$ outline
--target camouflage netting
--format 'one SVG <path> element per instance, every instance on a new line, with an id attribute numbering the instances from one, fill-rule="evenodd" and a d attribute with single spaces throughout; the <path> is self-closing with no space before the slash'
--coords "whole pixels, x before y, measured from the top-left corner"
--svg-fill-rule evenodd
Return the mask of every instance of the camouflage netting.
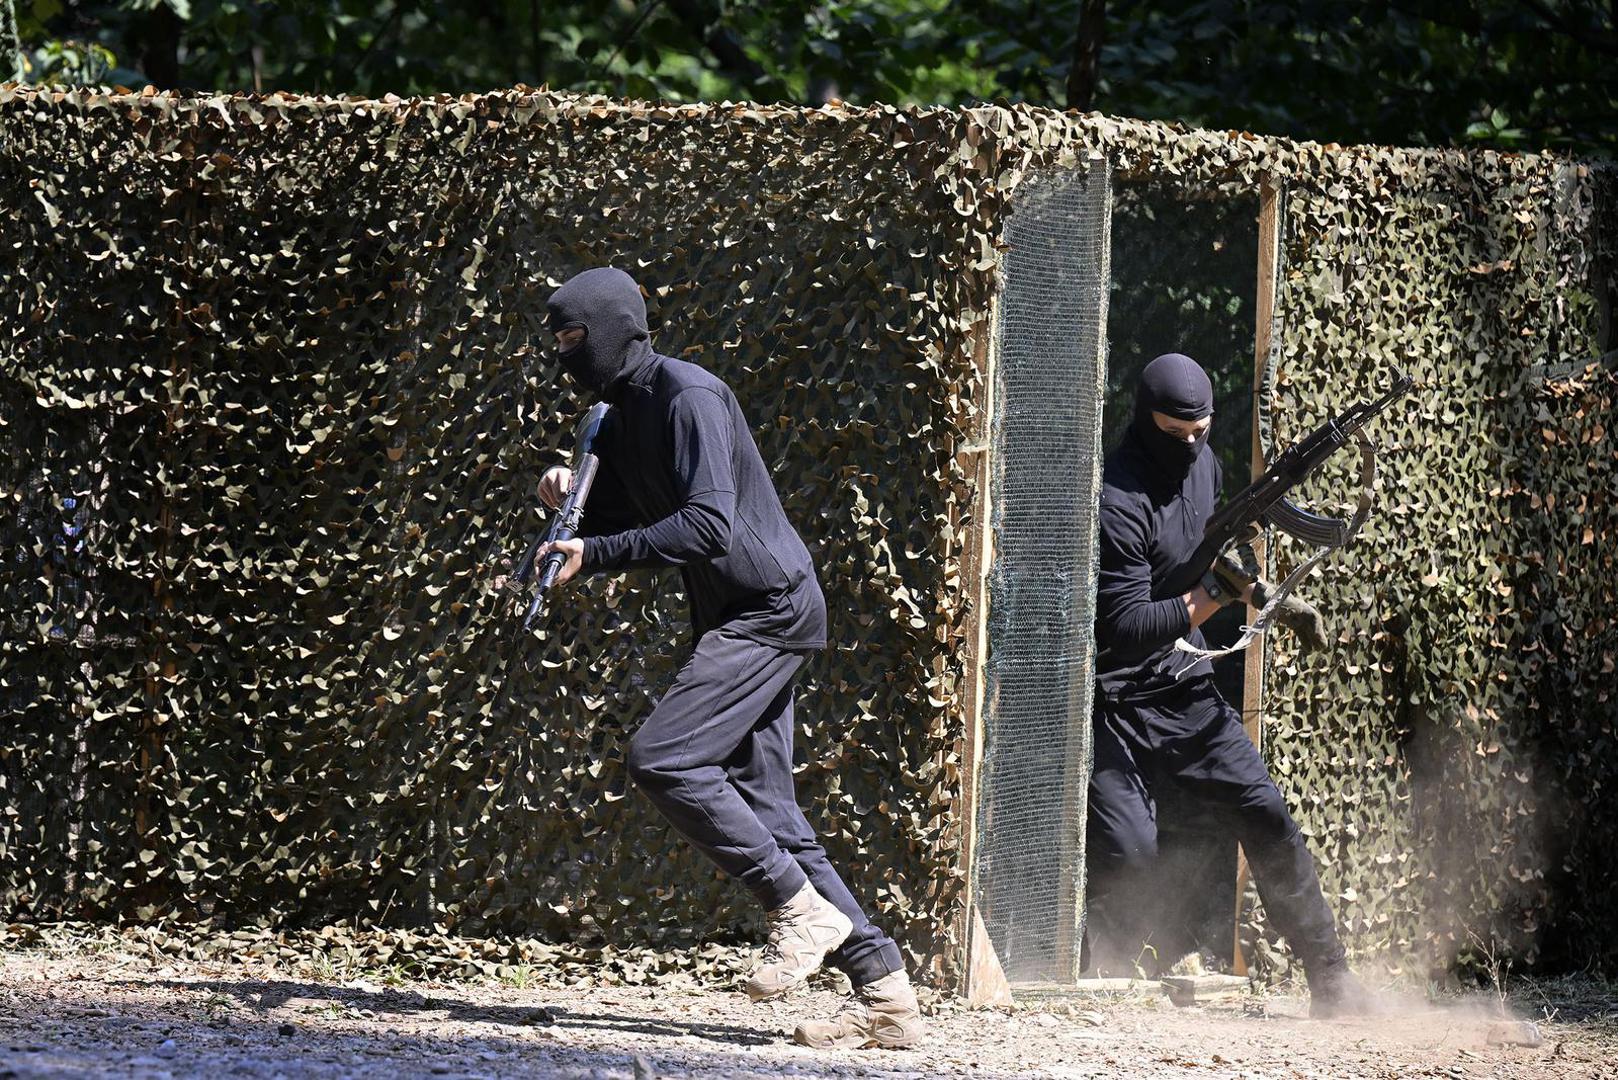
<path id="1" fill-rule="evenodd" d="M 500 685 L 516 630 L 500 567 L 536 526 L 530 494 L 540 469 L 565 451 L 576 400 L 551 391 L 537 320 L 546 291 L 578 268 L 615 261 L 644 280 L 660 347 L 715 366 L 743 400 L 791 515 L 818 556 L 835 643 L 808 671 L 800 706 L 800 791 L 837 864 L 940 983 L 960 974 L 965 724 L 975 615 L 961 575 L 978 507 L 985 350 L 1006 206 L 1023 175 L 1104 152 L 1119 176 L 1200 185 L 1278 183 L 1286 193 L 1281 328 L 1264 418 L 1279 443 L 1407 365 L 1421 387 L 1376 429 L 1386 454 L 1386 509 L 1312 587 L 1343 636 L 1330 657 L 1299 657 L 1277 639 L 1267 707 L 1277 776 L 1322 853 L 1324 878 L 1359 948 L 1450 952 L 1472 932 L 1516 952 L 1618 959 L 1608 900 L 1618 883 L 1599 846 L 1614 824 L 1614 511 L 1613 371 L 1587 363 L 1612 344 L 1612 178 L 1556 159 L 1326 147 L 1023 109 L 921 111 L 636 105 L 539 93 L 386 101 L 0 90 L 0 493 L 1 497 L 0 644 L 0 908 L 17 918 L 210 917 L 227 925 L 332 923 L 675 947 L 750 928 L 750 904 L 671 834 L 623 778 L 625 740 L 673 670 L 684 609 L 671 578 L 598 580 L 575 593 L 524 648 L 534 671 Z M 1347 461 L 1315 492 L 1325 507 L 1347 500 Z"/>

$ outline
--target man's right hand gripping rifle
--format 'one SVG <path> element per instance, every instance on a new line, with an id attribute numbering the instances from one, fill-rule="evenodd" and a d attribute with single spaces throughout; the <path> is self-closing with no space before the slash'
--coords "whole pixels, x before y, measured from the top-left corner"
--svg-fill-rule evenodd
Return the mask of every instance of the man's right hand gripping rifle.
<path id="1" fill-rule="evenodd" d="M 1235 550 L 1220 552 L 1198 585 L 1216 608 L 1239 602 L 1246 602 L 1259 609 L 1267 607 L 1275 587 L 1261 576 L 1248 539 Z M 1325 622 L 1317 608 L 1297 594 L 1284 595 L 1275 609 L 1274 621 L 1293 630 L 1306 650 L 1323 649 L 1327 643 Z"/>
<path id="2" fill-rule="evenodd" d="M 557 511 L 573 488 L 574 473 L 570 467 L 559 465 L 549 469 L 540 480 L 537 492 L 539 500 L 550 510 Z M 543 542 L 536 553 L 541 558 L 553 552 L 560 552 L 565 558 L 556 580 L 556 584 L 565 584 L 578 574 L 582 562 L 584 542 L 581 537 Z"/>
<path id="3" fill-rule="evenodd" d="M 569 582 L 581 569 L 585 542 L 579 537 L 585 506 L 600 461 L 595 452 L 596 442 L 612 413 L 611 406 L 599 402 L 588 411 L 578 428 L 575 464 L 578 470 L 565 466 L 554 466 L 545 473 L 538 486 L 538 498 L 555 513 L 549 528 L 530 545 L 514 575 L 518 585 L 526 585 L 537 564 L 539 580 L 535 595 L 527 611 L 523 624 L 525 631 L 534 622 L 550 588 Z"/>

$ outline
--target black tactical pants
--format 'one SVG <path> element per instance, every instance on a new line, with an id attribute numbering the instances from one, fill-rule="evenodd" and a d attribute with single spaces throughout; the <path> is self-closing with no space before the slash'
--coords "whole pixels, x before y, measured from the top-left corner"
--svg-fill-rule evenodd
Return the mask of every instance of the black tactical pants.
<path id="1" fill-rule="evenodd" d="M 723 870 L 749 888 L 768 911 L 782 905 L 807 882 L 853 921 L 853 933 L 827 961 L 846 972 L 855 985 L 867 984 L 903 967 L 897 943 L 870 922 L 832 865 L 796 801 L 793 778 L 793 684 L 807 654 L 775 648 L 720 628 L 706 633 L 670 689 L 632 738 L 627 765 L 632 778 L 675 828 Z"/>
<path id="2" fill-rule="evenodd" d="M 1160 813 L 1200 828 L 1213 827 L 1233 834 L 1243 847 L 1268 917 L 1310 972 L 1341 961 L 1344 954 L 1312 860 L 1300 832 L 1235 711 L 1217 692 L 1210 677 L 1195 678 L 1143 700 L 1117 701 L 1098 698 L 1094 713 L 1095 755 L 1089 794 L 1087 837 L 1088 899 L 1086 936 L 1096 962 L 1113 974 L 1127 974 L 1153 933 L 1153 923 L 1173 900 L 1175 883 L 1153 880 Z"/>

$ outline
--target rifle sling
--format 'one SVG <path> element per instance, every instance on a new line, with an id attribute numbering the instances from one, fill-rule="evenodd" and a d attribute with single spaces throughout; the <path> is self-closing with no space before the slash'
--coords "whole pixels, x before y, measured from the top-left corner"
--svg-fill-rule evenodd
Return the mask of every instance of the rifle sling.
<path id="1" fill-rule="evenodd" d="M 1279 585 L 1271 589 L 1268 600 L 1252 624 L 1243 626 L 1241 636 L 1230 646 L 1218 649 L 1198 648 L 1182 637 L 1175 642 L 1175 649 L 1190 657 L 1186 666 L 1176 673 L 1176 679 L 1181 678 L 1201 660 L 1213 660 L 1245 649 L 1269 628 L 1280 605 L 1309 572 L 1330 553 L 1348 544 L 1356 535 L 1367 519 L 1374 500 L 1374 486 L 1376 475 L 1376 459 L 1374 446 L 1361 428 L 1354 435 L 1361 451 L 1360 474 L 1360 494 L 1357 507 L 1342 533 L 1340 541 L 1321 546 L 1311 556 L 1295 567 Z"/>

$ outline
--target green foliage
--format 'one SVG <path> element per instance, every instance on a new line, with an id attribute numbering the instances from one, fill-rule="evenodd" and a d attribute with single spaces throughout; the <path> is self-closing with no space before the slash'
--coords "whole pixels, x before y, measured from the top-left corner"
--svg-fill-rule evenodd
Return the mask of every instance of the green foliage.
<path id="1" fill-rule="evenodd" d="M 106 45 L 69 40 L 55 40 L 47 42 L 23 58 L 23 70 L 28 81 L 42 85 L 64 85 L 103 84 L 111 81 L 117 73 L 115 56 Z"/>
<path id="2" fill-rule="evenodd" d="M 458 9 L 419 0 L 145 0 L 16 0 L 33 81 L 156 83 L 221 90 L 272 89 L 366 95 L 460 93 L 520 84 L 648 99 L 820 102 L 833 95 L 855 103 L 948 104 L 999 98 L 1057 107 L 1077 104 L 1111 113 L 1336 142 L 1614 150 L 1618 145 L 1618 87 L 1608 74 L 1618 59 L 1618 10 L 1597 0 L 1362 0 L 1144 0 L 1019 2 L 995 0 L 505 0 Z M 1101 43 L 1092 95 L 1076 103 L 1068 84 L 1081 28 Z M 92 63 L 56 59 L 94 46 L 111 52 Z"/>
<path id="3" fill-rule="evenodd" d="M 1528 140 L 1527 132 L 1520 128 L 1512 126 L 1509 119 L 1501 109 L 1493 109 L 1487 118 L 1470 124 L 1463 135 L 1467 142 L 1515 148 L 1524 146 Z"/>

